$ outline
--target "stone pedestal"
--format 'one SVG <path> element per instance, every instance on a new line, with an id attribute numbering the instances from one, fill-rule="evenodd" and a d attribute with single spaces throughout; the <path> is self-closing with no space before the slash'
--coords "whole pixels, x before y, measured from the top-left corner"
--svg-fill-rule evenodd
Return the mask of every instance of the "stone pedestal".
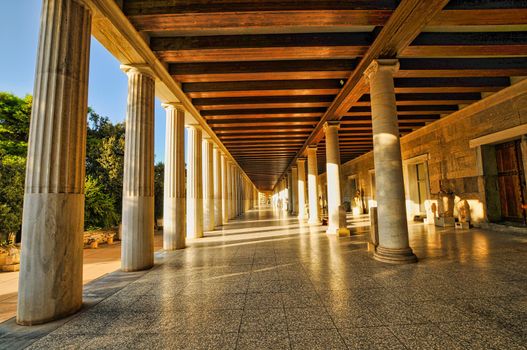
<path id="1" fill-rule="evenodd" d="M 379 245 L 373 257 L 380 261 L 391 263 L 409 263 L 418 261 L 409 246 L 402 164 L 397 115 L 393 76 L 399 66 L 397 60 L 380 59 L 373 62 L 365 73 L 370 85 L 370 89 L 372 116 L 372 125 L 374 148 L 374 155 L 376 182 L 376 196 L 378 216 Z"/>
<path id="2" fill-rule="evenodd" d="M 214 230 L 215 223 L 214 210 L 214 181 L 213 174 L 214 176 L 213 167 L 213 145 L 210 139 L 204 139 L 202 147 L 203 147 L 203 213 L 203 223 L 205 232 Z"/>
<path id="3" fill-rule="evenodd" d="M 165 163 L 164 182 L 163 237 L 163 248 L 166 250 L 172 250 L 185 248 L 185 234 L 186 208 L 185 183 L 184 131 L 185 112 L 181 104 L 177 103 L 162 104 L 166 111 Z"/>
<path id="4" fill-rule="evenodd" d="M 222 180 L 222 160 L 221 153 L 218 147 L 215 144 L 213 151 L 213 165 L 214 187 L 214 210 L 215 226 L 221 226 L 223 223 L 222 217 L 223 215 L 222 207 L 223 201 L 222 189 L 223 191 Z"/>
<path id="5" fill-rule="evenodd" d="M 17 323 L 23 325 L 34 325 L 54 320 L 75 313 L 82 306 L 82 278 L 84 207 L 84 189 L 88 74 L 92 11 L 81 1 L 63 0 L 44 0 L 37 57 L 33 106 L 30 129 L 22 229 L 22 250 L 18 296 Z"/>
<path id="6" fill-rule="evenodd" d="M 121 270 L 126 271 L 136 271 L 151 268 L 154 262 L 153 252 L 154 226 L 154 110 L 155 82 L 152 71 L 147 67 L 142 65 L 126 65 L 121 67 L 128 75 L 128 102 L 126 126 L 123 187 L 123 211 L 122 215 L 123 233 L 121 256 Z"/>
<path id="7" fill-rule="evenodd" d="M 203 181 L 202 170 L 202 131 L 200 125 L 190 125 L 188 128 L 188 153 L 187 157 L 188 161 L 187 176 L 187 237 L 192 239 L 203 237 L 203 198 L 202 185 Z"/>
<path id="8" fill-rule="evenodd" d="M 297 158 L 298 176 L 298 181 L 297 185 L 298 191 L 298 220 L 306 220 L 306 201 L 305 197 L 306 183 L 306 158 Z"/>
<path id="9" fill-rule="evenodd" d="M 326 143 L 327 194 L 328 200 L 328 226 L 327 233 L 329 234 L 341 236 L 348 236 L 351 232 L 347 229 L 345 221 L 340 219 L 341 194 L 340 177 L 340 158 L 338 132 L 340 123 L 332 121 L 326 123 L 324 127 L 325 131 Z"/>
<path id="10" fill-rule="evenodd" d="M 309 218 L 308 223 L 312 225 L 320 224 L 320 207 L 318 197 L 318 176 L 317 153 L 317 146 L 310 146 L 307 148 L 308 178 L 308 189 L 309 211 Z"/>

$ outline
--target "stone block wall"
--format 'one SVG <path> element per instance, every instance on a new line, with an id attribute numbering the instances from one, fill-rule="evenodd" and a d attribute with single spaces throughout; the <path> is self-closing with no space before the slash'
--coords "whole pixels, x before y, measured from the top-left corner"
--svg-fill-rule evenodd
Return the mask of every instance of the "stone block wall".
<path id="1" fill-rule="evenodd" d="M 403 161 L 416 157 L 426 155 L 428 160 L 429 189 L 434 200 L 441 187 L 452 190 L 455 194 L 457 199 L 467 199 L 471 207 L 471 218 L 474 223 L 487 221 L 485 199 L 485 180 L 481 163 L 479 147 L 470 148 L 469 142 L 476 138 L 519 126 L 527 123 L 527 82 L 525 80 L 494 94 L 461 110 L 419 129 L 401 138 L 401 146 Z M 371 199 L 372 188 L 371 173 L 374 167 L 372 151 L 342 165 L 342 180 L 346 182 L 350 175 L 358 175 L 358 181 L 366 203 Z"/>

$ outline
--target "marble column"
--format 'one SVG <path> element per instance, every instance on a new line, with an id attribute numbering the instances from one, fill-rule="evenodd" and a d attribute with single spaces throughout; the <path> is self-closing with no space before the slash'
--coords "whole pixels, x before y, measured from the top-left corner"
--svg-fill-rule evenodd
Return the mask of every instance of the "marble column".
<path id="1" fill-rule="evenodd" d="M 221 180 L 222 186 L 222 225 L 228 223 L 229 217 L 229 207 L 228 190 L 229 192 L 228 162 L 224 154 L 221 154 L 221 170 L 222 182 Z"/>
<path id="2" fill-rule="evenodd" d="M 147 269 L 153 266 L 154 260 L 153 254 L 154 224 L 154 112 L 155 80 L 150 69 L 142 65 L 123 65 L 122 70 L 126 72 L 128 77 L 128 104 L 126 122 L 125 151 L 124 162 L 123 191 L 122 234 L 121 267 L 122 271 L 135 271 Z"/>
<path id="3" fill-rule="evenodd" d="M 214 210 L 214 180 L 213 157 L 213 142 L 208 138 L 203 140 L 202 149 L 203 155 L 203 219 L 204 231 L 210 231 L 214 230 L 215 223 Z"/>
<path id="4" fill-rule="evenodd" d="M 215 226 L 221 226 L 223 223 L 222 216 L 223 218 L 222 207 L 223 198 L 222 191 L 223 190 L 222 183 L 222 159 L 221 152 L 218 147 L 219 146 L 214 145 L 213 152 L 213 159 L 214 191 L 214 212 Z"/>
<path id="5" fill-rule="evenodd" d="M 291 180 L 292 198 L 291 202 L 292 206 L 291 214 L 294 215 L 298 215 L 298 168 L 295 164 L 291 169 Z"/>
<path id="6" fill-rule="evenodd" d="M 203 237 L 203 195 L 202 152 L 202 131 L 200 125 L 188 125 L 188 152 L 187 159 L 188 163 L 187 174 L 187 238 L 199 238 Z"/>
<path id="7" fill-rule="evenodd" d="M 298 176 L 298 181 L 297 185 L 298 191 L 298 217 L 301 221 L 306 219 L 306 202 L 305 198 L 306 182 L 306 158 L 297 158 Z"/>
<path id="8" fill-rule="evenodd" d="M 340 212 L 340 207 L 342 203 L 341 198 L 340 173 L 340 157 L 338 131 L 340 123 L 337 121 L 331 121 L 324 124 L 326 143 L 326 165 L 328 208 L 328 226 L 327 233 L 333 235 L 346 236 L 350 234 L 350 230 L 346 228 L 345 213 Z M 340 216 L 344 213 L 344 219 Z"/>
<path id="9" fill-rule="evenodd" d="M 166 250 L 172 250 L 185 248 L 185 237 L 186 207 L 185 184 L 185 142 L 184 138 L 185 122 L 185 111 L 183 107 L 180 103 L 167 103 L 162 105 L 166 111 L 165 163 L 164 180 L 163 229 L 163 248 Z"/>
<path id="10" fill-rule="evenodd" d="M 377 210 L 378 218 L 379 245 L 373 255 L 376 260 L 391 263 L 407 263 L 416 262 L 417 259 L 409 245 L 404 188 L 403 175 L 394 84 L 393 76 L 400 66 L 396 59 L 378 59 L 372 63 L 365 73 L 370 85 L 375 173 Z"/>
<path id="11" fill-rule="evenodd" d="M 82 304 L 82 285 L 85 161 L 87 100 L 91 23 L 92 13 L 83 1 L 61 0 L 44 0 L 41 22 L 28 150 L 22 229 L 22 254 L 18 296 L 17 323 L 23 325 L 36 325 L 67 316 L 79 310 Z"/>
<path id="12" fill-rule="evenodd" d="M 317 146 L 308 146 L 307 150 L 308 176 L 308 191 L 309 213 L 309 218 L 308 223 L 313 225 L 320 224 L 320 207 L 318 197 L 318 175 L 317 152 Z"/>
<path id="13" fill-rule="evenodd" d="M 234 180 L 233 173 L 233 166 L 231 161 L 229 161 L 228 164 L 228 203 L 229 201 L 228 209 L 229 209 L 228 213 L 228 217 L 229 219 L 233 219 L 234 215 L 234 210 L 233 189 L 233 184 Z"/>

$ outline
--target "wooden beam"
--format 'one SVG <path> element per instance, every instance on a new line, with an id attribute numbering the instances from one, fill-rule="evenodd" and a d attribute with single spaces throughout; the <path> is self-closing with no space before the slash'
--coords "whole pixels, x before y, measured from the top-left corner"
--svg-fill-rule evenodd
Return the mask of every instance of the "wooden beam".
<path id="1" fill-rule="evenodd" d="M 391 10 L 297 10 L 293 11 L 266 11 L 264 16 L 261 11 L 247 11 L 204 13 L 173 13 L 146 15 L 134 15 L 129 18 L 138 30 L 160 34 L 164 32 L 171 32 L 180 35 L 193 35 L 230 34 L 271 33 L 279 31 L 304 32 L 315 32 L 325 29 L 344 30 L 356 27 L 366 27 L 383 25 L 391 14 Z"/>
<path id="2" fill-rule="evenodd" d="M 327 120 L 339 119 L 358 99 L 368 91 L 368 86 L 364 78 L 363 74 L 373 60 L 379 57 L 395 57 L 407 47 L 419 34 L 432 18 L 439 13 L 448 2 L 448 0 L 431 0 L 427 1 L 417 0 L 402 0 L 383 28 L 381 30 L 372 44 L 356 68 L 339 93 L 306 141 L 304 145 L 295 156 L 289 166 L 293 165 L 297 157 L 303 154 L 308 145 L 318 142 L 321 138 L 322 128 L 324 124 Z"/>
<path id="3" fill-rule="evenodd" d="M 159 58 L 166 62 L 208 62 L 239 61 L 241 56 L 246 61 L 315 59 L 348 59 L 363 55 L 372 41 L 372 33 L 329 33 L 253 35 L 209 36 L 185 37 L 151 37 L 150 46 Z"/>

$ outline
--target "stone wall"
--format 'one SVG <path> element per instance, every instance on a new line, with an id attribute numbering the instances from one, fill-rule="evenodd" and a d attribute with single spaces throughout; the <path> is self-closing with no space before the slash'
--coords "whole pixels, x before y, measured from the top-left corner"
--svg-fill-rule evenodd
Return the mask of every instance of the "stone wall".
<path id="1" fill-rule="evenodd" d="M 469 144 L 470 140 L 522 125 L 527 123 L 527 79 L 514 85 L 413 132 L 401 138 L 401 145 L 403 161 L 421 156 L 426 158 L 428 162 L 429 190 L 434 200 L 441 187 L 453 191 L 457 200 L 462 199 L 468 200 L 471 207 L 471 216 L 474 223 L 486 221 L 485 188 L 485 179 L 481 162 L 481 152 L 479 147 L 471 148 Z M 356 175 L 366 202 L 371 199 L 372 188 L 371 173 L 374 169 L 373 152 L 370 152 L 342 165 L 342 178 L 344 183 L 350 175 Z"/>

